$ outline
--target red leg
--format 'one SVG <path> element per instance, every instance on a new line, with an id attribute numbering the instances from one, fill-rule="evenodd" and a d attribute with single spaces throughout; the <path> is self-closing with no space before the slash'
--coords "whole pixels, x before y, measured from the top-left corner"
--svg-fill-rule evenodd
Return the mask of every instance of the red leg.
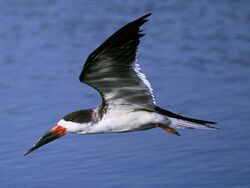
<path id="1" fill-rule="evenodd" d="M 167 132 L 171 134 L 174 134 L 180 136 L 180 134 L 174 129 L 169 127 L 161 126 L 162 125 L 158 126 Z"/>

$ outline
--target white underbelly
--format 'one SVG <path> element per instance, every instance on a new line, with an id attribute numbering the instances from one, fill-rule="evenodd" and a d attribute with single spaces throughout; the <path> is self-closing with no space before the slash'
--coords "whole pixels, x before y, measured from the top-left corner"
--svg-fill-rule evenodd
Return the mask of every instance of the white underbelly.
<path id="1" fill-rule="evenodd" d="M 145 111 L 131 111 L 133 112 L 125 111 L 118 111 L 116 112 L 108 113 L 103 117 L 101 121 L 100 121 L 94 125 L 92 127 L 88 132 L 89 133 L 106 133 L 119 132 L 136 131 L 148 129 L 153 128 L 155 127 L 157 123 L 166 123 L 166 121 L 165 117 L 159 114 Z"/>

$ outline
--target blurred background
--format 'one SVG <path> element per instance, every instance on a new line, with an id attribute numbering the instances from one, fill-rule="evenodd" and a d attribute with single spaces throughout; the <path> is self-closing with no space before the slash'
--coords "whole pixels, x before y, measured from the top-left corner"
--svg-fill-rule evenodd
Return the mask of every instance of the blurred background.
<path id="1" fill-rule="evenodd" d="M 250 1 L 216 0 L 209 1 L 197 0 L 136 1 L 132 0 L 103 1 L 31 0 L 22 1 L 14 0 L 0 0 L 0 76 L 0 115 L 1 119 L 0 144 L 0 187 L 23 187 L 27 188 L 54 187 L 202 187 L 250 187 L 250 103 L 249 99 L 250 91 Z M 181 137 L 168 134 L 160 129 L 124 134 L 83 135 L 69 135 L 45 146 L 28 156 L 23 156 L 24 152 L 46 131 L 56 124 L 62 116 L 76 110 L 96 107 L 101 101 L 97 91 L 79 82 L 78 77 L 86 57 L 109 36 L 123 25 L 149 12 L 154 13 L 143 27 L 147 35 L 143 38 L 140 45 L 138 61 L 152 85 L 157 104 L 162 107 L 183 115 L 218 122 L 219 131 L 193 130 L 179 130 Z"/>

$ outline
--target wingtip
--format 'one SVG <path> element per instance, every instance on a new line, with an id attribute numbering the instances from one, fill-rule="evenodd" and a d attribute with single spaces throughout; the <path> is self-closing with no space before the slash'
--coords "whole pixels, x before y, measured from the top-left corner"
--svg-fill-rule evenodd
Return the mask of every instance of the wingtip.
<path id="1" fill-rule="evenodd" d="M 212 121 L 200 120 L 202 121 L 206 124 L 217 124 L 217 122 Z"/>
<path id="2" fill-rule="evenodd" d="M 144 23 L 148 21 L 148 17 L 152 15 L 152 13 L 147 13 L 149 14 L 146 14 L 143 16 L 135 20 L 134 22 L 139 22 L 137 21 L 141 22 L 142 21 Z"/>
<path id="3" fill-rule="evenodd" d="M 145 15 L 142 17 L 146 18 L 152 15 L 152 12 L 150 12 Z"/>
<path id="4" fill-rule="evenodd" d="M 209 124 L 217 124 L 217 122 L 210 121 Z"/>
<path id="5" fill-rule="evenodd" d="M 144 19 L 142 20 L 148 21 L 148 17 L 152 15 L 152 13 L 149 13 L 145 15 L 138 19 Z"/>
<path id="6" fill-rule="evenodd" d="M 213 125 L 217 124 L 217 122 L 209 121 L 208 120 L 205 124 L 207 127 L 213 130 L 219 130 L 219 128 L 214 126 L 210 126 Z"/>
<path id="7" fill-rule="evenodd" d="M 220 128 L 212 126 L 207 126 L 212 130 L 219 130 Z"/>

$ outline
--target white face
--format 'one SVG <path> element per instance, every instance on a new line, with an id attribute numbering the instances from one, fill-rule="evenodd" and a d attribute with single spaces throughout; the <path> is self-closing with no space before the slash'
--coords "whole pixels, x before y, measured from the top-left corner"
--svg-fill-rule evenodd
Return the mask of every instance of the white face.
<path id="1" fill-rule="evenodd" d="M 86 129 L 87 129 L 88 126 L 85 124 L 77 123 L 70 121 L 66 121 L 63 119 L 62 119 L 56 124 L 61 126 L 65 128 L 66 128 L 68 133 L 80 133 L 84 131 Z"/>

